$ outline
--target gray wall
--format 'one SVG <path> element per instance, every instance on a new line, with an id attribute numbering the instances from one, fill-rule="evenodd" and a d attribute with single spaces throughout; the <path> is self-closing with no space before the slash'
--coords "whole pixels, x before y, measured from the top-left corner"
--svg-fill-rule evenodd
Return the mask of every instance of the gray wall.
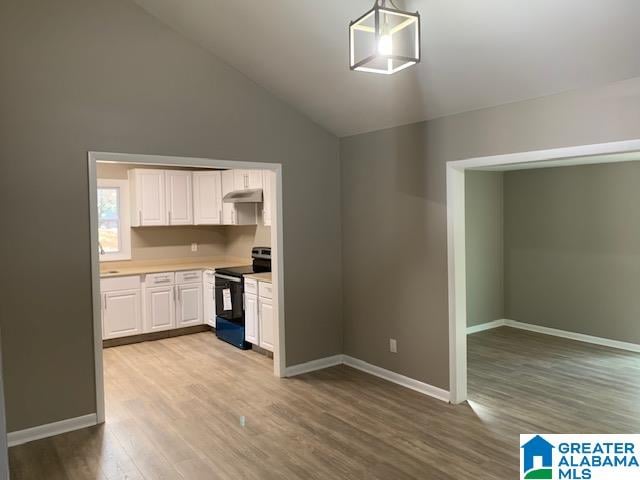
<path id="1" fill-rule="evenodd" d="M 345 334 L 345 353 L 442 388 L 448 388 L 448 326 L 445 162 L 472 157 L 640 138 L 640 80 L 636 79 L 603 87 L 536 99 L 442 118 L 431 121 L 341 139 L 343 223 L 343 267 Z M 398 354 L 388 353 L 388 339 L 391 335 L 398 339 Z"/>
<path id="2" fill-rule="evenodd" d="M 342 352 L 342 339 L 339 153 L 338 140 L 208 53 L 178 35 L 127 0 L 58 0 L 53 3 L 33 0 L 5 0 L 0 3 L 0 57 L 3 61 L 0 89 L 0 189 L 4 214 L 0 250 L 4 254 L 1 320 L 8 428 L 12 431 L 95 412 L 87 163 L 88 150 L 205 157 L 234 160 L 283 163 L 285 292 L 287 364 L 291 365 Z"/>
<path id="3" fill-rule="evenodd" d="M 466 171 L 465 176 L 466 264 L 467 298 L 467 326 L 477 325 L 504 318 L 503 213 L 503 174 L 498 172 Z"/>
<path id="4" fill-rule="evenodd" d="M 507 172 L 504 178 L 505 285 L 505 305 L 507 318 L 528 323 L 617 340 L 640 343 L 640 296 L 637 289 L 640 284 L 640 216 L 637 209 L 640 204 L 640 162 L 553 168 Z"/>

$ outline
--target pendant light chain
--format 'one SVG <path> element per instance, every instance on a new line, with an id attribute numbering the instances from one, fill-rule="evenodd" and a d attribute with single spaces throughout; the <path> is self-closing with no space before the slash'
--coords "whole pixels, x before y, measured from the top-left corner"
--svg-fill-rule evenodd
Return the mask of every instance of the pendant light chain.
<path id="1" fill-rule="evenodd" d="M 386 0 L 375 0 L 374 5 L 376 6 L 380 6 L 384 8 L 386 5 Z M 389 0 L 389 1 L 394 8 L 398 10 L 400 10 L 401 9 L 397 6 L 393 0 Z"/>

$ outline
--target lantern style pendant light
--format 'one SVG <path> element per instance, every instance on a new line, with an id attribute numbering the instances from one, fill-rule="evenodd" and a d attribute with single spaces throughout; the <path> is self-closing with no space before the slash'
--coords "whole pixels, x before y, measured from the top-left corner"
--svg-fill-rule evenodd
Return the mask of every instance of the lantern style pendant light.
<path id="1" fill-rule="evenodd" d="M 389 1 L 394 8 L 387 7 L 387 0 L 375 0 L 374 7 L 349 25 L 350 49 L 350 69 L 359 71 L 386 74 L 393 74 L 418 63 L 420 59 L 420 16 L 418 12 L 414 13 L 403 11 L 397 8 L 392 0 Z"/>

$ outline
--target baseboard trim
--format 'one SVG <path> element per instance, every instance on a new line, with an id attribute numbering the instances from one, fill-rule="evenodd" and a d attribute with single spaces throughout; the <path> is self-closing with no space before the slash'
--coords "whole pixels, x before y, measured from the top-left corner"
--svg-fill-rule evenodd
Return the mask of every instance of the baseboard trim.
<path id="1" fill-rule="evenodd" d="M 467 335 L 468 335 L 488 330 L 500 327 L 506 325 L 506 319 L 499 319 L 493 321 L 473 326 L 467 327 L 466 331 Z"/>
<path id="2" fill-rule="evenodd" d="M 569 339 L 602 346 L 640 353 L 640 344 L 637 344 L 598 337 L 567 331 L 525 323 L 507 319 L 508 320 L 504 320 L 504 325 L 510 327 L 533 332 Z"/>
<path id="3" fill-rule="evenodd" d="M 46 424 L 8 433 L 8 446 L 10 447 L 41 439 L 92 426 L 97 425 L 97 415 L 93 413 L 86 415 L 68 419 L 52 423 Z"/>
<path id="4" fill-rule="evenodd" d="M 291 377 L 343 364 L 364 372 L 437 399 L 442 401 L 449 402 L 450 398 L 449 392 L 431 385 L 371 364 L 359 359 L 346 355 L 336 355 L 319 359 L 285 368 L 285 377 Z"/>
<path id="5" fill-rule="evenodd" d="M 372 375 L 432 397 L 445 402 L 450 402 L 450 393 L 445 390 L 380 367 L 371 364 L 356 358 L 344 354 L 344 364 Z"/>
<path id="6" fill-rule="evenodd" d="M 310 361 L 285 368 L 285 377 L 292 377 L 303 374 L 339 365 L 344 363 L 343 356 L 341 354 Z"/>

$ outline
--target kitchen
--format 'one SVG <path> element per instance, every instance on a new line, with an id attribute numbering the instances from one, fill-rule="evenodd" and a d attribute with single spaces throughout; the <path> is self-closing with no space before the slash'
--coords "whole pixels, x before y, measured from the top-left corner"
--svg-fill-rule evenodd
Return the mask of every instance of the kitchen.
<path id="1" fill-rule="evenodd" d="M 277 347 L 275 297 L 271 275 L 272 222 L 274 215 L 275 172 L 265 169 L 212 169 L 98 161 L 96 165 L 102 342 L 104 348 L 203 332 L 211 332 L 212 349 L 221 344 L 218 340 L 243 350 L 251 350 L 272 358 Z"/>

